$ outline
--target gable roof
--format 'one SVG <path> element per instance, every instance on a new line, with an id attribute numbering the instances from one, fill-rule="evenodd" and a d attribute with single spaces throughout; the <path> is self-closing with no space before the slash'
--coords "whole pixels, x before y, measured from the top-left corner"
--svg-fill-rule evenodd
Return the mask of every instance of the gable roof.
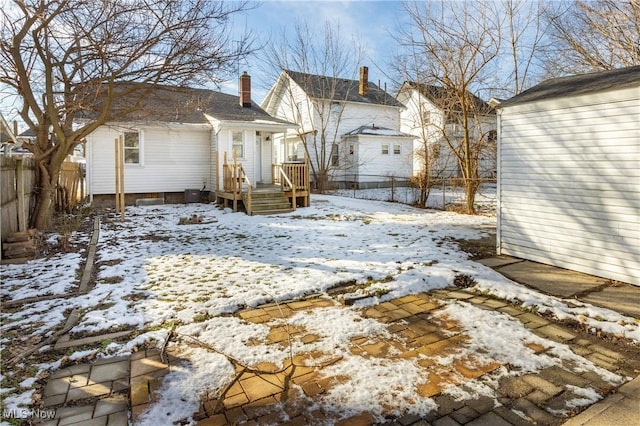
<path id="1" fill-rule="evenodd" d="M 16 138 L 10 126 L 7 122 L 2 114 L 0 114 L 0 143 L 16 143 Z"/>
<path id="2" fill-rule="evenodd" d="M 413 138 L 413 136 L 389 128 L 372 125 L 363 125 L 344 134 L 343 136 L 367 135 L 380 136 L 405 137 Z"/>
<path id="3" fill-rule="evenodd" d="M 364 97 L 359 94 L 359 81 L 304 73 L 290 70 L 282 70 L 287 75 L 306 92 L 308 96 L 317 99 L 322 99 L 336 101 L 343 101 L 387 106 L 402 107 L 404 106 L 392 96 L 371 82 L 367 82 L 368 88 L 368 96 Z"/>
<path id="4" fill-rule="evenodd" d="M 207 115 L 222 121 L 265 122 L 280 124 L 292 124 L 280 119 L 271 116 L 258 105 L 252 101 L 250 108 L 242 107 L 239 102 L 239 97 L 211 90 L 159 85 L 153 86 L 141 83 L 122 82 L 117 84 L 114 90 L 116 94 L 112 109 L 113 115 L 117 117 L 117 121 L 146 121 L 197 124 L 208 124 Z M 81 118 L 93 118 L 99 113 L 102 99 L 98 99 L 94 108 L 84 111 Z M 121 115 L 121 111 L 140 101 L 139 107 L 134 111 Z M 134 85 L 139 85 L 135 92 L 131 90 Z M 140 93 L 145 93 L 141 100 Z"/>
<path id="5" fill-rule="evenodd" d="M 460 112 L 461 110 L 460 105 L 457 101 L 451 102 L 455 97 L 452 90 L 444 87 L 411 81 L 405 81 L 402 86 L 399 92 L 401 92 L 406 89 L 414 89 L 431 101 L 435 106 L 443 110 L 454 110 Z M 475 110 L 489 114 L 495 114 L 495 109 L 486 102 L 467 90 L 467 93 L 474 104 Z"/>
<path id="6" fill-rule="evenodd" d="M 568 96 L 573 96 L 618 89 L 629 87 L 636 87 L 640 86 L 640 65 L 636 66 L 628 67 L 608 71 L 604 71 L 557 78 L 547 80 L 501 103 L 499 108 L 512 105 L 549 99 Z"/>

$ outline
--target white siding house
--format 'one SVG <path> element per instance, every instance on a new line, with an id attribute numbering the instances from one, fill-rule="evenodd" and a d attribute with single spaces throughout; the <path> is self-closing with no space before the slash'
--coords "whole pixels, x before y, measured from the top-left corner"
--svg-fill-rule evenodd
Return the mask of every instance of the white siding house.
<path id="1" fill-rule="evenodd" d="M 514 256 L 624 282 L 640 285 L 640 65 L 622 69 L 555 79 L 544 82 L 501 104 L 499 108 L 498 151 L 498 253 Z"/>
<path id="2" fill-rule="evenodd" d="M 220 188 L 222 179 L 224 158 L 231 164 L 235 155 L 253 186 L 261 182 L 272 183 L 271 166 L 274 133 L 281 133 L 296 126 L 272 117 L 250 100 L 250 82 L 243 87 L 249 87 L 240 97 L 209 90 L 160 86 L 150 91 L 138 110 L 119 115 L 118 108 L 128 111 L 129 102 L 125 96 L 117 99 L 112 115 L 118 118 L 98 127 L 87 139 L 87 178 L 88 194 L 95 203 L 112 204 L 115 190 L 115 139 L 124 136 L 124 188 L 128 204 L 139 198 L 163 198 L 168 202 L 181 202 L 187 189 L 204 189 L 206 194 Z M 240 80 L 250 78 L 245 73 Z"/>
<path id="3" fill-rule="evenodd" d="M 370 133 L 362 139 L 352 132 L 365 127 L 386 129 L 399 134 L 400 130 L 400 115 L 403 105 L 376 85 L 368 81 L 367 67 L 361 67 L 360 80 L 353 80 L 322 76 L 284 70 L 267 94 L 261 105 L 270 115 L 298 124 L 298 129 L 281 135 L 278 140 L 278 154 L 281 161 L 303 161 L 306 155 L 314 170 L 327 169 L 334 184 L 342 185 L 346 176 L 357 177 L 357 183 L 365 184 L 375 181 L 388 181 L 388 174 L 410 177 L 412 173 L 412 163 L 408 161 L 390 163 L 395 169 L 379 168 L 380 158 L 362 154 L 358 162 L 348 161 L 344 154 L 346 139 L 352 144 L 366 143 L 357 149 L 361 154 L 378 152 L 370 148 L 375 134 Z M 408 148 L 404 147 L 402 152 L 407 153 Z M 377 145 L 383 142 L 379 139 Z"/>
<path id="4" fill-rule="evenodd" d="M 450 123 L 451 119 L 461 117 L 460 108 L 456 97 L 443 87 L 413 82 L 405 81 L 395 98 L 407 107 L 401 111 L 401 131 L 414 136 L 414 173 L 418 174 L 425 169 L 424 150 L 430 149 L 429 167 L 431 176 L 439 178 L 449 178 L 462 176 L 456 155 L 452 152 L 451 145 L 457 148 L 463 135 L 463 127 L 459 123 Z M 495 141 L 496 119 L 495 110 L 480 98 L 468 92 L 470 114 L 469 127 L 471 132 L 472 146 L 478 144 L 478 174 L 480 178 L 495 178 L 496 166 L 496 150 Z"/>
<path id="5" fill-rule="evenodd" d="M 349 187 L 368 188 L 383 185 L 405 185 L 412 175 L 412 164 L 413 138 L 398 131 L 377 126 L 362 126 L 343 135 L 340 142 L 336 147 L 333 160 L 338 167 L 333 178 L 337 181 L 343 182 Z"/>

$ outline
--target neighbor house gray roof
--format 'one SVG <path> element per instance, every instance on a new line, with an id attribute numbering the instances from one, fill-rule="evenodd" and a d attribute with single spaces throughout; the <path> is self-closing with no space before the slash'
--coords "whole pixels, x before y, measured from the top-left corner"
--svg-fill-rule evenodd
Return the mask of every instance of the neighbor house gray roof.
<path id="1" fill-rule="evenodd" d="M 361 126 L 351 131 L 344 134 L 343 136 L 366 135 L 382 136 L 405 137 L 413 137 L 413 136 L 385 127 L 375 126 L 375 124 L 367 125 Z"/>
<path id="2" fill-rule="evenodd" d="M 368 86 L 368 96 L 364 97 L 359 94 L 359 81 L 304 73 L 288 70 L 283 71 L 306 92 L 308 96 L 317 99 L 323 99 L 335 101 L 342 101 L 363 103 L 399 107 L 404 107 L 395 98 L 371 82 L 367 82 Z"/>
<path id="3" fill-rule="evenodd" d="M 414 89 L 427 98 L 435 105 L 442 110 L 457 111 L 461 111 L 460 103 L 452 90 L 439 86 L 409 81 L 405 81 L 401 89 L 401 92 L 405 87 L 407 88 Z M 495 109 L 482 99 L 467 90 L 469 97 L 474 104 L 475 110 L 487 114 L 495 114 Z"/>
<path id="4" fill-rule="evenodd" d="M 8 143 L 6 142 L 15 143 L 16 139 L 11 128 L 3 116 L 0 113 L 0 143 Z"/>
<path id="5" fill-rule="evenodd" d="M 145 121 L 179 123 L 208 123 L 205 114 L 222 121 L 266 122 L 281 124 L 292 124 L 283 120 L 273 117 L 252 101 L 250 108 L 242 107 L 239 102 L 239 97 L 211 90 L 159 85 L 154 86 L 138 83 L 123 82 L 117 83 L 114 90 L 115 97 L 111 111 L 112 115 L 115 119 L 109 121 Z M 93 109 L 86 110 L 79 114 L 79 118 L 93 118 L 100 110 L 102 99 L 98 98 Z M 133 112 L 121 113 L 135 103 L 139 103 Z"/>
<path id="6" fill-rule="evenodd" d="M 636 87 L 640 86 L 640 65 L 613 70 L 563 77 L 547 80 L 501 103 L 497 108 L 501 108 L 518 104 L 568 96 L 573 96 L 623 88 L 628 87 Z"/>

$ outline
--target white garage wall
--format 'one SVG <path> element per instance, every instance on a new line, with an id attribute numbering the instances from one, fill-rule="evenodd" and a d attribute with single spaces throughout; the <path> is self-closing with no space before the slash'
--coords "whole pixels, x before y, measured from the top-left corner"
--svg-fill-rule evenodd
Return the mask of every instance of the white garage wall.
<path id="1" fill-rule="evenodd" d="M 512 105 L 502 109 L 500 119 L 499 164 L 498 253 L 510 255 L 634 284 L 640 286 L 640 87 Z"/>

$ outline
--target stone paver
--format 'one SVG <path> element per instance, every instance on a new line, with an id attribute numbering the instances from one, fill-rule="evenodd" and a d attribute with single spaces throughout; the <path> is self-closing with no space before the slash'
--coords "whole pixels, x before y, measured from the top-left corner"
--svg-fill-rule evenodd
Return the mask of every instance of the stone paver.
<path id="1" fill-rule="evenodd" d="M 559 425 L 564 419 L 552 413 L 562 411 L 576 395 L 566 390 L 565 385 L 594 388 L 603 393 L 614 388 L 595 373 L 557 365 L 543 369 L 535 374 L 518 374 L 502 379 L 496 390 L 500 403 L 486 396 L 475 399 L 458 400 L 442 393 L 449 385 L 464 386 L 466 381 L 476 380 L 504 366 L 494 362 L 480 362 L 472 356 L 456 357 L 450 365 L 441 367 L 429 360 L 454 354 L 468 339 L 455 321 L 432 316 L 443 305 L 441 300 L 456 300 L 509 315 L 540 336 L 561 343 L 569 344 L 574 351 L 610 371 L 634 371 L 640 364 L 629 364 L 627 357 L 613 347 L 584 337 L 556 323 L 503 301 L 457 289 L 444 289 L 432 293 L 407 296 L 363 309 L 360 315 L 380 321 L 395 338 L 379 340 L 366 336 L 352 338 L 349 352 L 368 358 L 398 357 L 415 360 L 423 369 L 427 381 L 416 388 L 420 395 L 433 398 L 438 408 L 424 417 L 408 414 L 388 422 L 401 425 L 516 425 L 536 424 Z M 313 408 L 314 400 L 337 384 L 350 381 L 349 375 L 325 376 L 322 369 L 341 361 L 341 355 L 310 352 L 296 356 L 283 370 L 273 363 L 262 363 L 253 367 L 261 373 L 246 372 L 229 389 L 220 405 L 216 397 L 202 401 L 201 408 L 194 416 L 199 425 L 252 424 L 276 424 L 299 425 L 323 423 L 353 425 L 372 425 L 377 420 L 366 412 L 342 420 L 333 413 Z M 57 426 L 79 422 L 84 425 L 127 425 L 129 416 L 134 422 L 155 400 L 155 395 L 175 359 L 170 350 L 169 362 L 164 362 L 157 350 L 148 350 L 135 353 L 125 359 L 101 360 L 93 364 L 70 366 L 52 374 L 44 389 L 44 403 L 57 409 L 57 420 L 50 424 Z M 277 319 L 278 323 L 272 327 L 264 344 L 283 345 L 293 341 L 309 346 L 321 337 L 300 328 L 282 325 L 282 321 L 294 314 L 328 306 L 339 306 L 333 299 L 319 298 L 289 302 L 244 310 L 237 315 L 247 322 L 264 324 Z M 545 345 L 530 343 L 532 353 L 552 356 Z M 78 403 L 73 407 L 64 407 L 69 402 Z M 83 406 L 84 399 L 92 402 Z"/>

